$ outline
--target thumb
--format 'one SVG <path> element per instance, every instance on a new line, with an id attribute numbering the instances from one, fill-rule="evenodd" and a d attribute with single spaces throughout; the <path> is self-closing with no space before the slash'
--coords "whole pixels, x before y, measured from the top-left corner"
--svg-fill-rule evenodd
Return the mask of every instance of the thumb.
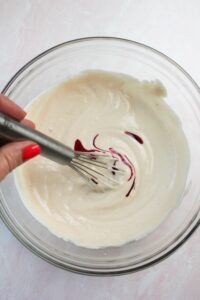
<path id="1" fill-rule="evenodd" d="M 10 172 L 25 161 L 34 157 L 40 154 L 41 150 L 39 145 L 35 144 L 32 144 L 34 143 L 29 141 L 26 141 L 22 142 L 15 142 L 9 143 L 4 146 L 0 148 L 0 181 Z"/>

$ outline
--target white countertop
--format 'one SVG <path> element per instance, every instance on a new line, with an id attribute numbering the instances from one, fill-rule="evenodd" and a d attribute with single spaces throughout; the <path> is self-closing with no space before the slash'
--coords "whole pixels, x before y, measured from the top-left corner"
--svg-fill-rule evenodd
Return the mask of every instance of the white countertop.
<path id="1" fill-rule="evenodd" d="M 41 52 L 59 43 L 72 39 L 89 36 L 116 36 L 130 39 L 147 44 L 165 53 L 178 62 L 200 85 L 200 0 L 170 0 L 166 1 L 154 0 L 73 0 L 0 0 L 0 91 L 15 72 L 29 60 Z M 85 300 L 89 299 L 94 300 L 175 300 L 190 299 L 195 300 L 200 299 L 200 254 L 199 250 L 200 238 L 200 229 L 175 253 L 165 261 L 146 270 L 126 276 L 103 278 L 73 274 L 50 265 L 30 252 L 15 239 L 0 220 L 0 300 L 33 300 L 37 299 L 46 300 L 76 300 L 80 299 Z"/>

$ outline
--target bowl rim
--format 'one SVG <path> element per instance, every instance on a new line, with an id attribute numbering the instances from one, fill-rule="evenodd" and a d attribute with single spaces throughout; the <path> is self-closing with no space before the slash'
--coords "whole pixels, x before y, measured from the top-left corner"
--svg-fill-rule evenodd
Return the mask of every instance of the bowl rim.
<path id="1" fill-rule="evenodd" d="M 50 263 L 55 266 L 72 272 L 81 274 L 85 275 L 102 276 L 111 276 L 127 274 L 143 270 L 152 266 L 160 262 L 165 259 L 172 254 L 189 239 L 199 226 L 200 224 L 200 217 L 197 221 L 193 226 L 192 225 L 186 235 L 173 246 L 165 253 L 159 257 L 150 262 L 145 263 L 141 266 L 137 267 L 132 267 L 127 269 L 115 270 L 111 270 L 107 272 L 102 269 L 98 271 L 83 267 L 72 266 L 68 265 L 64 265 L 57 261 L 53 261 L 49 256 L 50 255 L 43 253 L 40 249 L 40 253 L 36 248 L 33 248 L 23 237 L 19 235 L 15 229 L 9 222 L 6 216 L 5 210 L 0 209 L 0 216 L 2 220 L 7 227 L 18 240 L 28 249 L 39 257 Z M 60 43 L 42 52 L 26 63 L 14 74 L 4 87 L 0 93 L 5 94 L 18 77 L 29 67 L 34 63 L 53 51 L 69 45 L 83 42 L 98 41 L 116 41 L 124 43 L 141 47 L 141 48 L 149 50 L 167 61 L 180 71 L 190 82 L 196 90 L 200 96 L 200 88 L 194 79 L 190 75 L 187 71 L 186 71 L 177 63 L 172 59 L 165 54 L 161 52 L 150 46 L 145 45 L 145 44 L 128 39 L 119 37 L 107 36 L 90 36 L 71 40 Z"/>

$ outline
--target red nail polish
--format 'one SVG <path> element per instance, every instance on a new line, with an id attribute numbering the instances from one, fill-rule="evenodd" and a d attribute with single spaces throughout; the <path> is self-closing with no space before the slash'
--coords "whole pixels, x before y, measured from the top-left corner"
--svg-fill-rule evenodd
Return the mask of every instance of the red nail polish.
<path id="1" fill-rule="evenodd" d="M 25 161 L 34 157 L 40 154 L 41 153 L 41 149 L 39 145 L 37 144 L 33 144 L 31 145 L 30 145 L 26 147 L 22 150 L 22 156 L 24 161 Z"/>

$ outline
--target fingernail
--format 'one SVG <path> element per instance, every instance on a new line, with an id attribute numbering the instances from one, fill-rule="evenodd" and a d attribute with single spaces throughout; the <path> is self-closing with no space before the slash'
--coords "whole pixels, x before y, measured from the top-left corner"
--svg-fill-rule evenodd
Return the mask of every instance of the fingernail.
<path id="1" fill-rule="evenodd" d="M 40 154 L 41 153 L 41 149 L 39 145 L 37 144 L 33 144 L 31 145 L 30 145 L 26 147 L 22 150 L 22 156 L 24 161 L 25 161 L 34 157 Z"/>

